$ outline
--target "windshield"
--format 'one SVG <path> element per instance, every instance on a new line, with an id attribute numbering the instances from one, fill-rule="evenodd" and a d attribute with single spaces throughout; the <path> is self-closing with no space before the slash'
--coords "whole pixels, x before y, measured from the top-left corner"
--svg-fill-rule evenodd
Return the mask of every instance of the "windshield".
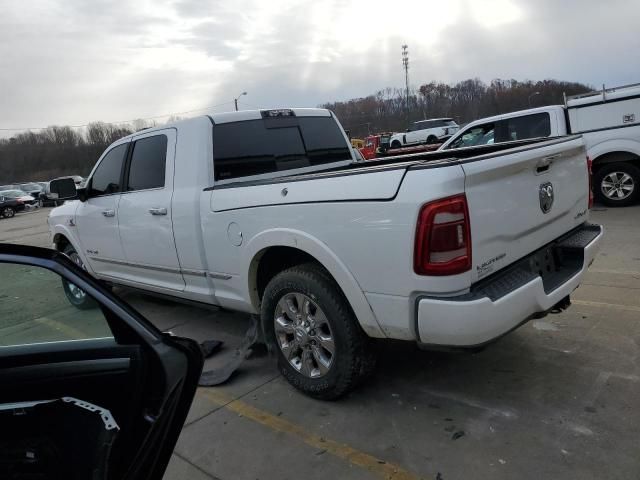
<path id="1" fill-rule="evenodd" d="M 31 183 L 27 184 L 21 184 L 20 187 L 23 191 L 32 191 L 41 190 L 42 188 L 39 184 Z"/>
<path id="2" fill-rule="evenodd" d="M 7 190 L 5 191 L 0 191 L 0 195 L 10 198 L 17 198 L 21 197 L 26 196 L 26 193 L 20 190 Z"/>

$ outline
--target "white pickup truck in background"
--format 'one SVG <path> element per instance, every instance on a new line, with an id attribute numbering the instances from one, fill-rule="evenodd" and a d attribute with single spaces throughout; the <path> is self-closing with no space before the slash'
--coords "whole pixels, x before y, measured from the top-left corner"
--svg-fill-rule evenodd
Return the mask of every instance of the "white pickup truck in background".
<path id="1" fill-rule="evenodd" d="M 524 110 L 477 120 L 468 124 L 441 146 L 440 150 L 456 149 L 465 147 L 541 137 L 558 137 L 571 134 L 579 134 L 583 136 L 588 156 L 592 161 L 594 180 L 593 191 L 599 201 L 608 206 L 628 206 L 640 200 L 640 83 L 568 97 L 565 104 Z"/>
<path id="2" fill-rule="evenodd" d="M 536 315 L 567 306 L 570 293 L 580 284 L 603 236 L 602 227 L 587 223 L 590 205 L 588 164 L 581 136 L 481 146 L 456 150 L 357 162 L 346 135 L 333 114 L 320 108 L 233 112 L 195 118 L 135 133 L 112 144 L 99 160 L 80 191 L 60 180 L 54 185 L 61 198 L 79 198 L 53 210 L 48 218 L 53 245 L 97 278 L 115 284 L 260 315 L 267 342 L 275 345 L 282 374 L 297 388 L 318 398 L 335 398 L 350 390 L 376 363 L 372 338 L 402 339 L 429 346 L 471 347 L 492 341 Z M 91 306 L 83 291 L 65 283 L 68 299 L 81 309 Z"/>

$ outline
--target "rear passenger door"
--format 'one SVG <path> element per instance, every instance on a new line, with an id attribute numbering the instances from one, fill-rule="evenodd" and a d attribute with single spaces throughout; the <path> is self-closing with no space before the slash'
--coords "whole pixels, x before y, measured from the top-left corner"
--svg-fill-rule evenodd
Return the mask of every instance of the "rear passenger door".
<path id="1" fill-rule="evenodd" d="M 185 287 L 175 245 L 172 218 L 172 205 L 176 133 L 176 129 L 166 129 L 138 135 L 132 139 L 131 152 L 127 161 L 125 172 L 125 185 L 120 201 L 118 211 L 120 235 L 126 259 L 124 279 L 139 284 L 155 287 L 160 290 L 182 291 Z"/>

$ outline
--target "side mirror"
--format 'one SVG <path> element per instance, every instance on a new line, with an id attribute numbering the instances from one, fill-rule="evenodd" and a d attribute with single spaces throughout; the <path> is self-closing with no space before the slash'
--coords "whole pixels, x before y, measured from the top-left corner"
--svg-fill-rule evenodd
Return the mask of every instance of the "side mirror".
<path id="1" fill-rule="evenodd" d="M 62 179 L 52 180 L 49 187 L 51 194 L 57 194 L 57 200 L 70 200 L 78 198 L 78 194 L 74 180 L 71 178 L 64 178 Z M 53 195 L 51 196 L 54 198 L 56 197 Z"/>

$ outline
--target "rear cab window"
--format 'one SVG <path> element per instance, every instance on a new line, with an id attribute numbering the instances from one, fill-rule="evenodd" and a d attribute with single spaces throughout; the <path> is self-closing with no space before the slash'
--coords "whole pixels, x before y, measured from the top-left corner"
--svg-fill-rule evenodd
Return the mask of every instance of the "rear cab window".
<path id="1" fill-rule="evenodd" d="M 215 180 L 220 181 L 244 177 L 326 165 L 339 162 L 353 160 L 350 146 L 338 124 L 332 116 L 300 116 L 289 115 L 215 124 L 213 128 L 213 148 Z"/>
<path id="2" fill-rule="evenodd" d="M 166 157 L 167 149 L 167 136 L 164 134 L 141 138 L 133 143 L 127 185 L 127 191 L 134 191 L 158 188 L 164 188 L 165 184 Z"/>

